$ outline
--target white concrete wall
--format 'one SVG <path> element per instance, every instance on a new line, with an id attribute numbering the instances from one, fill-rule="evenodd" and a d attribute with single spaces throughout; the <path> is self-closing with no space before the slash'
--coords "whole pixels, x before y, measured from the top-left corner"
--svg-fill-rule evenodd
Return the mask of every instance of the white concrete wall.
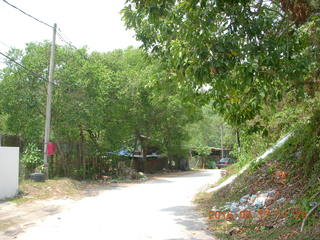
<path id="1" fill-rule="evenodd" d="M 13 197 L 18 193 L 19 173 L 19 148 L 17 147 L 0 147 L 0 199 L 4 199 L 6 198 Z"/>

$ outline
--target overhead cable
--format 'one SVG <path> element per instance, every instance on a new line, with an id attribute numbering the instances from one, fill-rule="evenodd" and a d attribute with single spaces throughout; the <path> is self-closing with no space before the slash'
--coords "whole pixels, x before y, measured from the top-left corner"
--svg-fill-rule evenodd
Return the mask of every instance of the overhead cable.
<path id="1" fill-rule="evenodd" d="M 54 27 L 49 24 L 29 14 L 19 8 L 5 0 L 1 0 L 4 2 L 8 5 L 14 8 L 27 16 L 39 22 L 40 23 L 41 23 L 51 28 L 52 28 Z"/>
<path id="2" fill-rule="evenodd" d="M 23 65 L 16 61 L 12 58 L 1 52 L 0 51 L 0 55 L 4 56 L 6 58 L 17 65 L 22 68 L 26 71 L 33 75 L 33 76 L 41 79 L 45 81 L 49 81 L 48 80 L 39 75 L 35 73 L 34 72 Z"/>

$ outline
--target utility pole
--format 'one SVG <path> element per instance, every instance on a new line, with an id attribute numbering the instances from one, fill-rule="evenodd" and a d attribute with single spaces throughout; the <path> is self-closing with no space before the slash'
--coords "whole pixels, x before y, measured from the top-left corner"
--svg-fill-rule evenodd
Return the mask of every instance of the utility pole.
<path id="1" fill-rule="evenodd" d="M 236 135 L 238 148 L 238 152 L 240 152 L 241 148 L 240 137 L 240 131 L 238 127 L 236 130 Z"/>
<path id="2" fill-rule="evenodd" d="M 224 129 L 223 123 L 220 127 L 220 129 L 221 133 L 220 131 L 221 139 L 221 158 L 225 157 L 224 156 L 223 143 L 223 135 L 224 131 L 223 127 Z"/>
<path id="3" fill-rule="evenodd" d="M 55 54 L 56 36 L 57 24 L 54 24 L 53 29 L 53 37 L 51 47 L 50 60 L 49 69 L 49 73 L 47 91 L 47 97 L 46 112 L 45 127 L 44 148 L 44 162 L 46 178 L 48 178 L 48 164 L 47 145 L 48 143 L 50 138 L 50 134 L 51 114 L 51 107 L 52 91 L 52 87 L 53 77 L 55 66 Z"/>

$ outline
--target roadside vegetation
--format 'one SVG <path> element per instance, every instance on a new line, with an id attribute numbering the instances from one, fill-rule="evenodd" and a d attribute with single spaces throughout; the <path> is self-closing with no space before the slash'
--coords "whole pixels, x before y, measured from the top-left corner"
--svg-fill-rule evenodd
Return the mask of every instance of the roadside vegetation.
<path id="1" fill-rule="evenodd" d="M 209 219 L 209 228 L 219 237 L 226 239 L 319 239 L 320 209 L 315 209 L 305 221 L 303 231 L 301 232 L 302 223 L 307 214 L 320 200 L 320 162 L 319 158 L 320 140 L 319 128 L 320 124 L 319 105 L 319 94 L 302 102 L 297 103 L 289 97 L 285 101 L 291 100 L 291 105 L 280 103 L 274 112 L 266 111 L 264 120 L 258 119 L 265 126 L 269 134 L 263 137 L 259 134 L 251 134 L 244 138 L 241 152 L 238 156 L 240 160 L 236 165 L 226 168 L 227 174 L 223 180 L 233 174 L 235 169 L 239 170 L 246 164 L 251 162 L 250 167 L 232 183 L 212 193 L 200 193 L 197 197 L 196 201 L 202 214 L 209 218 L 211 209 L 224 206 L 228 202 L 237 202 L 244 196 L 248 194 L 254 195 L 259 191 L 266 191 L 275 190 L 276 194 L 266 205 L 262 210 L 269 213 L 265 219 L 257 221 L 247 219 L 240 221 L 222 219 Z M 283 145 L 266 158 L 257 162 L 253 161 L 278 139 L 288 133 L 293 134 Z M 284 202 L 279 203 L 276 201 L 282 198 Z"/>
<path id="2" fill-rule="evenodd" d="M 189 152 L 194 148 L 201 149 L 220 146 L 220 126 L 224 125 L 224 145 L 231 147 L 234 141 L 234 129 L 226 124 L 209 105 L 203 105 L 189 98 L 191 90 L 171 80 L 169 74 L 159 61 L 153 59 L 141 50 L 132 48 L 105 53 L 89 52 L 85 49 L 75 49 L 69 46 L 57 46 L 57 56 L 53 95 L 52 110 L 51 141 L 56 143 L 56 153 L 49 162 L 49 177 L 69 177 L 75 179 L 99 179 L 103 176 L 120 177 L 121 168 L 129 168 L 133 166 L 132 160 L 127 156 L 120 156 L 117 152 L 124 150 L 130 153 L 140 147 L 145 150 L 150 146 L 156 146 L 158 153 L 167 158 L 168 162 L 167 169 L 179 169 L 179 160 L 189 158 Z M 44 172 L 42 161 L 43 138 L 46 95 L 46 78 L 50 43 L 28 43 L 25 49 L 11 49 L 8 55 L 25 66 L 28 71 L 7 61 L 0 75 L 0 134 L 18 136 L 20 146 L 23 151 L 21 157 L 21 177 L 26 178 L 33 172 Z M 141 136 L 144 136 L 144 144 L 137 146 Z"/>
<path id="3" fill-rule="evenodd" d="M 190 150 L 197 150 L 204 167 L 209 147 L 219 147 L 222 135 L 229 146 L 234 145 L 232 155 L 238 160 L 237 165 L 227 168 L 227 177 L 249 163 L 251 167 L 240 176 L 237 181 L 216 192 L 199 195 L 198 202 L 206 217 L 213 206 L 220 207 L 226 202 L 237 201 L 246 194 L 255 195 L 260 191 L 272 191 L 273 195 L 262 209 L 271 213 L 264 221 L 234 221 L 220 220 L 210 222 L 210 227 L 219 237 L 233 239 L 320 239 L 319 235 L 320 159 L 320 94 L 320 8 L 319 1 L 285 0 L 278 1 L 230 0 L 211 1 L 199 0 L 162 1 L 158 0 L 127 0 L 122 12 L 125 25 L 136 32 L 136 38 L 142 42 L 141 49 L 116 50 L 108 53 L 88 52 L 85 48 L 75 49 L 68 46 L 58 46 L 52 116 L 52 141 L 57 143 L 58 153 L 50 163 L 50 177 L 63 176 L 79 179 L 95 179 L 104 174 L 117 176 L 122 166 L 133 167 L 130 161 L 124 161 L 115 154 L 108 154 L 122 149 L 131 150 L 136 147 L 138 139 L 142 136 L 148 141 L 145 145 L 156 145 L 167 158 L 169 168 L 178 167 L 180 159 L 187 158 Z M 29 43 L 25 49 L 13 49 L 7 54 L 33 71 L 27 72 L 8 61 L 0 74 L 0 131 L 21 137 L 26 144 L 24 167 L 26 171 L 33 168 L 39 159 L 35 145 L 40 149 L 43 135 L 45 92 L 49 43 Z M 259 162 L 253 161 L 279 139 L 290 133 L 291 138 L 271 155 Z M 297 218 L 283 214 L 282 210 L 292 210 L 306 213 L 314 209 L 305 221 L 306 214 Z"/>
<path id="4" fill-rule="evenodd" d="M 218 236 L 231 239 L 319 239 L 319 179 L 320 168 L 319 145 L 319 123 L 320 19 L 320 8 L 319 1 L 293 1 L 289 0 L 277 1 L 205 1 L 200 0 L 162 1 L 149 1 L 129 0 L 123 11 L 125 21 L 128 27 L 136 31 L 138 39 L 143 42 L 143 47 L 154 56 L 161 59 L 174 80 L 182 83 L 194 89 L 194 95 L 199 101 L 211 104 L 216 112 L 235 129 L 239 130 L 238 148 L 234 148 L 233 154 L 238 160 L 237 166 L 241 169 L 246 163 L 251 163 L 251 168 L 242 174 L 235 182 L 216 192 L 200 196 L 200 206 L 205 209 L 205 216 L 210 216 L 209 210 L 215 207 L 221 207 L 231 201 L 237 201 L 247 194 L 258 196 L 258 191 L 270 191 L 270 202 L 261 209 L 272 213 L 263 221 L 253 223 L 251 219 L 243 221 L 232 221 L 222 220 L 210 222 L 210 227 Z M 280 138 L 290 133 L 291 137 L 285 144 L 266 159 L 260 162 L 254 160 L 270 147 Z M 311 213 L 296 217 L 288 216 L 282 212 L 295 208 L 299 211 L 305 213 L 314 209 Z M 308 215 L 308 219 L 301 222 Z"/>
<path id="5" fill-rule="evenodd" d="M 182 92 L 178 83 L 170 81 L 166 73 L 158 61 L 151 59 L 140 50 L 131 48 L 124 50 L 117 50 L 107 53 L 88 53 L 86 49 L 75 49 L 68 46 L 58 46 L 53 95 L 52 111 L 51 140 L 57 144 L 56 153 L 49 162 L 49 177 L 70 177 L 76 179 L 100 179 L 101 175 L 117 176 L 121 167 L 131 167 L 132 163 L 129 158 L 125 158 L 113 153 L 123 150 L 131 151 L 135 148 L 140 137 L 145 136 L 145 142 L 142 148 L 150 146 L 157 146 L 158 152 L 168 157 L 170 167 L 179 165 L 179 159 L 185 157 L 188 153 L 184 146 L 184 142 L 189 138 L 185 125 L 201 119 L 201 108 L 197 103 L 184 101 L 183 96 L 188 94 L 186 89 Z M 23 150 L 22 159 L 22 174 L 27 176 L 37 168 L 40 172 L 44 169 L 41 165 L 42 159 L 44 120 L 46 95 L 48 55 L 49 43 L 28 43 L 25 49 L 13 49 L 7 54 L 30 70 L 29 72 L 7 61 L 0 75 L 0 134 L 19 136 Z"/>

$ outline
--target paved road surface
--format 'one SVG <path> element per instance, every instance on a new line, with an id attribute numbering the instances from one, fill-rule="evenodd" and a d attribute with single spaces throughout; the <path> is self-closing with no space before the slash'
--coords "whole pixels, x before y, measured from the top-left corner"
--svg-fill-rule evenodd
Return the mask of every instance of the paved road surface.
<path id="1" fill-rule="evenodd" d="M 174 240 L 204 240 L 215 239 L 206 230 L 205 219 L 201 218 L 195 211 L 192 201 L 194 194 L 201 190 L 208 184 L 213 183 L 219 178 L 220 174 L 219 170 L 208 170 L 204 171 L 189 173 L 178 176 L 170 176 L 162 177 L 139 184 L 134 185 L 113 187 L 112 189 L 103 191 L 98 195 L 93 197 L 88 197 L 74 203 L 70 207 L 65 209 L 61 212 L 47 217 L 36 224 L 27 228 L 21 233 L 15 236 L 15 239 L 22 240 L 102 240 Z"/>

